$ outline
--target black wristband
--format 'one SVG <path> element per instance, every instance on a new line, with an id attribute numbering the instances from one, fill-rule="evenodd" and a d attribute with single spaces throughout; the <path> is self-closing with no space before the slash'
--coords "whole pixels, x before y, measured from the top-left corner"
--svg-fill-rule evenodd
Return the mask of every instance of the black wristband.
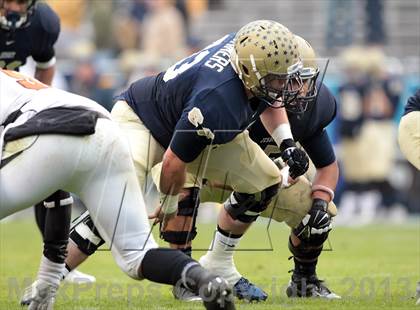
<path id="1" fill-rule="evenodd" d="M 293 139 L 286 139 L 282 141 L 280 145 L 280 151 L 282 152 L 286 150 L 288 148 L 292 147 L 296 147 L 296 145 Z"/>

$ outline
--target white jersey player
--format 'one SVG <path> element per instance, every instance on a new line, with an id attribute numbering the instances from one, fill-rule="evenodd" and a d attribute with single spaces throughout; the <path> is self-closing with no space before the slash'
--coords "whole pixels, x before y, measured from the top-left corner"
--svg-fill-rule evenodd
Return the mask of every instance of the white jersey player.
<path id="1" fill-rule="evenodd" d="M 0 70 L 0 124 L 3 128 L 0 138 L 0 219 L 34 204 L 59 189 L 72 192 L 79 196 L 89 211 L 97 229 L 108 244 L 116 262 L 122 270 L 134 279 L 148 279 L 152 281 L 174 285 L 182 283 L 193 291 L 201 293 L 206 309 L 234 309 L 232 298 L 226 281 L 207 272 L 193 260 L 178 250 L 159 249 L 151 234 L 144 203 L 126 141 L 121 136 L 118 126 L 112 122 L 107 111 L 94 102 L 86 98 L 48 87 L 38 81 L 10 71 Z M 44 256 L 41 261 L 34 297 L 28 309 L 51 309 L 64 266 L 50 261 Z"/>

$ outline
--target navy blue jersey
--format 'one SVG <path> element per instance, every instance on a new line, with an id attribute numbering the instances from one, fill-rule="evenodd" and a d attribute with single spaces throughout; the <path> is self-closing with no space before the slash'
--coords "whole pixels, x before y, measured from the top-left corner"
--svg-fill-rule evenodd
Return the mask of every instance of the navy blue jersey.
<path id="1" fill-rule="evenodd" d="M 418 89 L 415 94 L 414 94 L 410 97 L 409 98 L 405 107 L 404 114 L 404 115 L 413 111 L 420 111 L 420 89 Z"/>
<path id="2" fill-rule="evenodd" d="M 128 90 L 116 98 L 125 99 L 155 138 L 164 148 L 170 146 L 173 152 L 183 161 L 189 162 L 195 159 L 205 147 L 211 143 L 216 144 L 223 144 L 232 140 L 237 134 L 245 129 L 250 122 L 253 112 L 249 105 L 244 86 L 230 64 L 230 53 L 233 47 L 234 34 L 230 34 L 215 42 L 204 49 L 180 61 L 166 71 L 154 76 L 141 79 L 130 85 Z M 204 118 L 202 126 L 197 129 L 188 118 L 188 114 L 194 108 L 199 109 Z M 214 134 L 214 141 L 203 135 L 203 127 L 211 130 Z"/>
<path id="3" fill-rule="evenodd" d="M 294 140 L 301 144 L 317 168 L 321 168 L 327 166 L 335 161 L 335 154 L 329 138 L 325 128 L 334 118 L 336 114 L 337 105 L 334 97 L 326 85 L 317 82 L 318 94 L 316 101 L 309 103 L 307 110 L 302 114 L 297 114 L 288 112 L 288 116 Z M 267 150 L 269 146 L 275 146 L 275 143 L 260 121 L 258 121 L 249 128 L 250 136 L 263 150 Z M 275 150 L 270 156 L 279 157 L 279 151 L 277 147 L 273 148 L 269 148 Z"/>
<path id="4" fill-rule="evenodd" d="M 55 56 L 54 45 L 58 37 L 60 30 L 60 22 L 59 18 L 53 10 L 46 4 L 42 3 L 38 3 L 32 15 L 28 16 L 28 21 L 21 27 L 16 29 L 14 33 L 0 28 L 0 68 L 6 68 L 10 70 L 16 70 L 21 66 L 25 64 L 28 57 L 31 56 L 37 62 L 44 63 L 49 61 Z"/>

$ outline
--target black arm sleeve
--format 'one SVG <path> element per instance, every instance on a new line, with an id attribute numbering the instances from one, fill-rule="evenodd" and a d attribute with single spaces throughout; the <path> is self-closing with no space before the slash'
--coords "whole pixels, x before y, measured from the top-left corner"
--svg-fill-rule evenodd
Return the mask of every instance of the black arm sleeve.
<path id="1" fill-rule="evenodd" d="M 311 137 L 301 141 L 301 144 L 314 164 L 316 168 L 322 168 L 331 164 L 336 160 L 335 154 L 330 140 L 327 131 L 323 129 Z"/>
<path id="2" fill-rule="evenodd" d="M 204 136 L 198 135 L 197 129 L 189 122 L 186 115 L 183 115 L 177 124 L 171 141 L 170 146 L 171 150 L 183 161 L 187 163 L 192 161 L 197 158 L 207 145 L 212 141 Z"/>
<path id="3" fill-rule="evenodd" d="M 37 25 L 35 32 L 37 42 L 35 44 L 31 55 L 36 62 L 47 62 L 52 59 L 55 55 L 54 45 L 58 38 L 60 31 L 60 20 L 57 14 L 47 5 L 43 3 L 40 3 L 37 8 L 36 15 L 40 19 L 33 23 Z"/>

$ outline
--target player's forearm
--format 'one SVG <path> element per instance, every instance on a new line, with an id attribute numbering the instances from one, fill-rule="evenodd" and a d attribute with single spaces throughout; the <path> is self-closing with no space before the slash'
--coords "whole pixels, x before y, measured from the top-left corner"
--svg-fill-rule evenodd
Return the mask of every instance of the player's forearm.
<path id="1" fill-rule="evenodd" d="M 292 134 L 290 125 L 286 111 L 284 108 L 276 109 L 272 108 L 268 108 L 261 114 L 260 118 L 265 128 L 269 133 L 281 151 L 291 146 L 295 146 L 294 139 Z"/>
<path id="2" fill-rule="evenodd" d="M 35 74 L 35 78 L 45 84 L 50 85 L 51 85 L 55 71 L 55 66 L 52 66 L 46 69 L 36 68 Z"/>
<path id="3" fill-rule="evenodd" d="M 334 191 L 338 181 L 339 173 L 338 165 L 336 161 L 329 165 L 322 168 L 318 168 L 313 183 L 313 189 L 319 188 L 318 190 L 314 190 L 312 194 L 312 198 L 319 198 L 327 201 L 331 201 L 331 196 L 328 192 L 324 187 L 325 187 Z M 317 185 L 321 185 L 318 188 Z"/>
<path id="4" fill-rule="evenodd" d="M 175 195 L 179 194 L 185 182 L 186 175 L 185 170 L 183 171 L 179 171 L 177 170 L 175 171 L 170 168 L 165 168 L 165 164 L 162 170 L 162 174 L 160 180 L 160 189 L 161 193 L 169 195 Z"/>
<path id="5" fill-rule="evenodd" d="M 292 138 L 294 137 L 283 137 L 278 135 L 278 130 L 279 126 L 284 125 L 290 126 L 289 123 L 286 111 L 284 108 L 277 109 L 271 108 L 267 108 L 260 116 L 261 121 L 266 129 L 273 138 L 279 147 L 281 141 L 276 140 L 283 140 L 288 138 Z M 289 135 L 291 136 L 291 131 Z"/>
<path id="6" fill-rule="evenodd" d="M 181 160 L 168 148 L 164 155 L 162 163 L 162 168 L 159 187 L 160 192 L 164 194 L 172 195 L 176 195 L 180 192 L 184 185 L 186 176 L 186 164 Z"/>

